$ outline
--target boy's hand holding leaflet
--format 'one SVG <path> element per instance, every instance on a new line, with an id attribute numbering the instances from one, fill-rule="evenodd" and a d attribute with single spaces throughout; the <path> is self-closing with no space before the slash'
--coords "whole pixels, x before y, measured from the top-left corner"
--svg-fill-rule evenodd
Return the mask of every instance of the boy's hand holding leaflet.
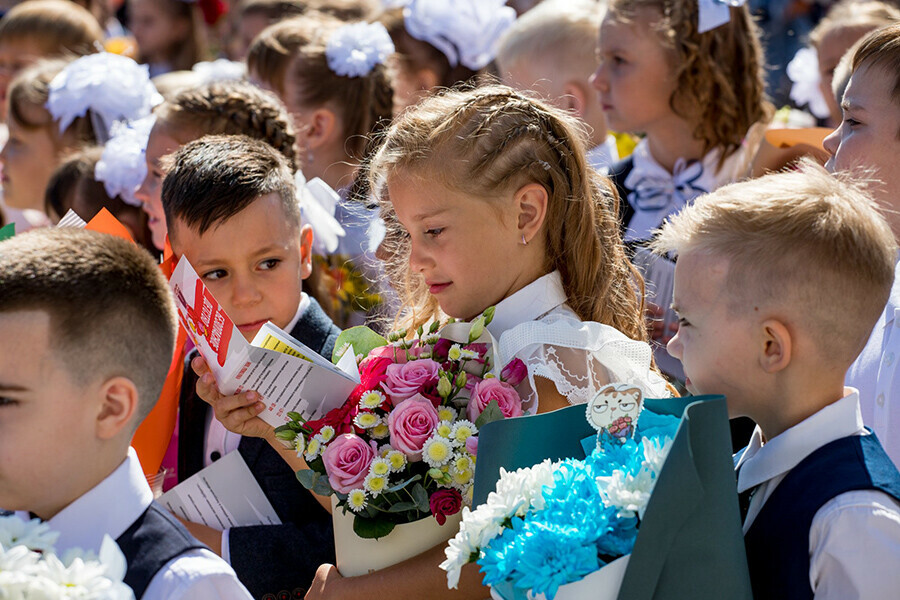
<path id="1" fill-rule="evenodd" d="M 221 394 L 228 396 L 255 389 L 266 408 L 258 416 L 274 428 L 288 422 L 287 412 L 297 412 L 307 419 L 316 419 L 343 403 L 359 381 L 359 374 L 352 356 L 335 366 L 273 325 L 267 323 L 251 344 L 247 342 L 201 280 L 186 258 L 182 256 L 170 280 L 181 322 L 214 376 Z M 288 346 L 294 352 L 288 353 L 272 348 Z M 267 348 L 254 345 L 265 343 Z"/>

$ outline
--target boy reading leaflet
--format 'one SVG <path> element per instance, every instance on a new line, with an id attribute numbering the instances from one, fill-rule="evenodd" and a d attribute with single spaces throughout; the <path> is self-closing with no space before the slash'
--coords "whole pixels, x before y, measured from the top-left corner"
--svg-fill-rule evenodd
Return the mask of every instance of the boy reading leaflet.
<path id="1" fill-rule="evenodd" d="M 895 597 L 900 580 L 900 475 L 871 431 L 863 427 L 858 390 L 844 387 L 844 374 L 865 344 L 891 290 L 897 246 L 889 227 L 866 194 L 810 163 L 802 163 L 799 171 L 782 173 L 727 186 L 703 197 L 666 223 L 654 244 L 657 251 L 677 251 L 673 307 L 679 317 L 679 332 L 668 344 L 669 353 L 683 362 L 689 391 L 699 394 L 725 394 L 731 417 L 748 416 L 757 424 L 748 446 L 736 455 L 737 485 L 744 522 L 745 542 L 755 598 L 830 599 Z"/>
<path id="2" fill-rule="evenodd" d="M 159 396 L 173 354 L 176 330 L 175 309 L 164 277 L 150 255 L 136 245 L 109 235 L 74 229 L 47 229 L 28 233 L 0 242 L 0 421 L 0 507 L 33 513 L 60 534 L 56 549 L 62 553 L 73 547 L 98 552 L 105 534 L 116 539 L 128 562 L 125 580 L 139 599 L 210 598 L 250 598 L 230 567 L 189 534 L 183 526 L 154 501 L 135 451 L 129 447 L 133 433 Z"/>
<path id="3" fill-rule="evenodd" d="M 339 332 L 316 301 L 302 291 L 302 280 L 310 275 L 312 234 L 310 226 L 301 224 L 293 177 L 284 155 L 262 142 L 243 136 L 207 136 L 184 146 L 168 160 L 161 195 L 172 248 L 178 257 L 186 256 L 214 297 L 249 342 L 266 321 L 270 321 L 313 350 L 329 358 Z M 209 405 L 194 394 L 197 378 L 190 366 L 186 366 L 180 404 L 178 470 L 181 482 L 234 449 L 238 450 L 281 520 L 283 525 L 236 527 L 221 532 L 199 524 L 187 523 L 188 529 L 228 560 L 254 597 L 302 594 L 312 579 L 319 564 L 335 560 L 330 514 L 304 489 L 279 453 L 288 451 L 276 440 L 243 436 L 227 431 L 214 417 Z"/>

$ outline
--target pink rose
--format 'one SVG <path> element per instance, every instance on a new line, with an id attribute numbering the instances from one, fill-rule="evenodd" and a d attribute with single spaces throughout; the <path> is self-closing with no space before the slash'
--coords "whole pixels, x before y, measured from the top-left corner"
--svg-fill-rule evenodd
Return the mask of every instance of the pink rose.
<path id="1" fill-rule="evenodd" d="M 461 509 L 462 499 L 460 492 L 454 489 L 440 489 L 429 496 L 429 504 L 432 514 L 439 525 L 444 525 L 446 521 L 446 517 L 456 514 Z"/>
<path id="2" fill-rule="evenodd" d="M 519 358 L 515 358 L 503 368 L 501 372 L 501 379 L 512 386 L 516 386 L 524 380 L 527 376 L 527 369 L 523 361 Z"/>
<path id="3" fill-rule="evenodd" d="M 466 439 L 465 446 L 467 452 L 475 457 L 477 455 L 478 441 L 478 436 L 471 436 Z"/>
<path id="4" fill-rule="evenodd" d="M 372 350 L 367 357 L 368 359 L 377 358 L 388 358 L 391 362 L 401 364 L 407 362 L 406 351 L 398 348 L 388 343 L 387 345 L 378 347 Z"/>
<path id="5" fill-rule="evenodd" d="M 483 379 L 474 388 L 467 409 L 468 419 L 474 422 L 492 400 L 496 400 L 501 411 L 506 419 L 523 415 L 520 396 L 511 385 L 497 378 Z"/>
<path id="6" fill-rule="evenodd" d="M 393 364 L 388 366 L 386 370 L 386 381 L 382 384 L 384 389 L 392 399 L 395 405 L 436 385 L 439 378 L 439 364 L 430 359 L 420 359 L 410 361 L 404 364 Z"/>
<path id="7" fill-rule="evenodd" d="M 440 421 L 438 413 L 430 400 L 417 394 L 396 406 L 388 417 L 388 424 L 390 435 L 390 444 L 393 448 L 402 452 L 407 455 L 409 461 L 414 462 L 421 460 L 421 451 L 426 441 L 432 434 Z"/>
<path id="8" fill-rule="evenodd" d="M 347 493 L 354 489 L 362 488 L 364 480 L 369 471 L 369 467 L 375 456 L 375 451 L 361 438 L 354 434 L 343 434 L 338 436 L 328 444 L 323 454 L 323 462 L 332 488 L 336 491 L 342 493 Z"/>

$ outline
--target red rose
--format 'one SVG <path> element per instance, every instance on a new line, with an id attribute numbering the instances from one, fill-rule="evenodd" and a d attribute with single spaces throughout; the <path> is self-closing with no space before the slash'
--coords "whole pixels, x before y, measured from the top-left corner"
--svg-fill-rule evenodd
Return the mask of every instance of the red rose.
<path id="1" fill-rule="evenodd" d="M 437 491 L 430 496 L 429 500 L 429 504 L 432 514 L 439 525 L 444 525 L 446 521 L 446 517 L 453 515 L 460 511 L 462 500 L 461 494 L 455 489 L 448 489 L 444 488 Z"/>
<path id="2" fill-rule="evenodd" d="M 367 390 L 379 390 L 381 383 L 387 380 L 387 367 L 394 363 L 389 357 L 374 357 L 370 356 L 363 360 L 360 366 L 360 375 L 361 385 Z"/>
<path id="3" fill-rule="evenodd" d="M 347 401 L 341 406 L 331 410 L 320 419 L 306 422 L 306 426 L 312 429 L 312 435 L 316 434 L 325 426 L 330 426 L 334 428 L 336 434 L 353 433 L 354 431 L 353 421 L 357 414 L 359 409 L 358 400 L 356 401 Z M 357 386 L 357 390 L 361 386 Z"/>

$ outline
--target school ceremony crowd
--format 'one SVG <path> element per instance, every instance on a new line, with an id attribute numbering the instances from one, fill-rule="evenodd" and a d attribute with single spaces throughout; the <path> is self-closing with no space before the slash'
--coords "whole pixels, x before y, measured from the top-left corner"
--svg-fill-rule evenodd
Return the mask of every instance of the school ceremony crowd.
<path id="1" fill-rule="evenodd" d="M 604 598 L 605 583 L 567 595 L 586 576 L 627 568 L 620 598 L 892 599 L 900 592 L 900 2 L 884 0 L 0 0 L 0 598 L 275 599 Z M 309 373 L 287 385 L 304 408 L 277 407 L 272 380 L 238 387 L 258 347 L 277 327 Z M 700 446 L 719 435 L 682 408 L 693 398 L 723 407 L 726 473 L 716 504 L 688 499 L 707 471 Z M 248 474 L 228 493 L 209 483 L 221 520 L 172 507 L 182 483 L 212 482 L 212 467 L 227 457 Z M 346 555 L 378 559 L 405 545 L 392 532 L 418 524 L 439 533 L 409 553 L 354 572 Z M 653 532 L 655 516 L 666 510 L 694 515 L 710 536 L 671 528 L 671 547 Z M 548 413 L 585 416 L 597 437 L 573 455 L 543 452 L 585 437 Z M 694 457 L 695 479 L 665 472 L 679 451 Z M 305 392 L 324 376 L 353 379 L 346 391 Z M 738 555 L 714 537 L 734 529 Z M 254 519 L 232 516 L 240 502 Z M 629 592 L 643 578 L 648 594 Z M 490 461 L 505 452 L 503 472 Z"/>

